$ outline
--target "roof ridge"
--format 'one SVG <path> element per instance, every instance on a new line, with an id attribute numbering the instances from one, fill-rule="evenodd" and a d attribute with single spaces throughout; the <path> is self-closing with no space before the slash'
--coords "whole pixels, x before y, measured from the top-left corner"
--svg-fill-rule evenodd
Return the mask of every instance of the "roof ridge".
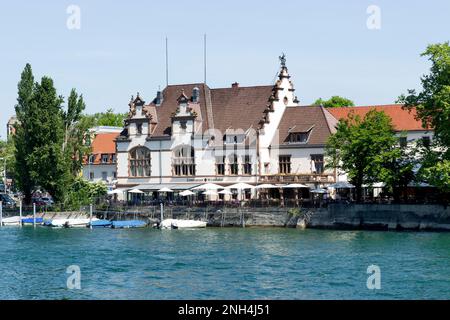
<path id="1" fill-rule="evenodd" d="M 215 90 L 234 89 L 251 88 L 256 88 L 271 87 L 272 89 L 273 85 L 254 85 L 252 86 L 240 86 L 236 88 L 230 87 L 224 87 L 214 88 L 210 88 L 210 90 Z"/>

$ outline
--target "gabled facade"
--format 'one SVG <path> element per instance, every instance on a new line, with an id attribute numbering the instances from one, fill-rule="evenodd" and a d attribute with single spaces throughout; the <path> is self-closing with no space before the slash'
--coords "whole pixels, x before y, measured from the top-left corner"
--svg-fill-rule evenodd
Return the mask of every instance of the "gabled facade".
<path id="1" fill-rule="evenodd" d="M 320 164 L 311 165 L 311 160 L 321 160 L 316 155 L 323 155 L 323 147 L 327 136 L 331 133 L 334 119 L 327 111 L 319 107 L 301 107 L 297 98 L 294 86 L 285 63 L 285 58 L 281 57 L 282 64 L 275 85 L 243 87 L 234 82 L 231 87 L 213 89 L 203 83 L 167 86 L 163 91 L 157 92 L 156 97 L 148 104 L 138 95 L 129 102 L 130 111 L 124 129 L 116 140 L 117 152 L 117 172 L 118 188 L 126 188 L 137 187 L 142 190 L 158 190 L 164 185 L 176 190 L 188 189 L 205 182 L 214 182 L 225 186 L 238 182 L 254 184 L 269 180 L 274 176 L 285 176 L 285 180 L 302 181 L 313 184 L 334 182 L 333 173 L 320 169 Z M 292 157 L 291 170 L 286 169 L 287 164 L 280 165 L 289 153 Z M 322 178 L 316 179 L 319 174 Z"/>

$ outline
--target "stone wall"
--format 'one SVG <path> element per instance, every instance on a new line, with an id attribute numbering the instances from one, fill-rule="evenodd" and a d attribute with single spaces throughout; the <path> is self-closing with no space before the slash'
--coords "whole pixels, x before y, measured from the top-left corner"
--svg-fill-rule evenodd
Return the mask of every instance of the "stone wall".
<path id="1" fill-rule="evenodd" d="M 316 210 L 311 216 L 307 224 L 311 228 L 351 229 L 399 230 L 427 230 L 450 231 L 450 207 L 446 207 L 438 205 L 380 204 L 330 204 L 326 210 Z"/>

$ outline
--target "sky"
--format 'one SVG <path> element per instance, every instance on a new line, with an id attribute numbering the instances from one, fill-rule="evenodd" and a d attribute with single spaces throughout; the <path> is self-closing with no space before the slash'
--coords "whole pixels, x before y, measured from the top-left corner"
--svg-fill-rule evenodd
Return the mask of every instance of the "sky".
<path id="1" fill-rule="evenodd" d="M 154 98 L 159 87 L 165 87 L 165 37 L 169 44 L 169 84 L 175 84 L 203 82 L 203 35 L 207 33 L 207 84 L 213 88 L 229 87 L 234 81 L 243 86 L 273 84 L 279 65 L 278 57 L 285 51 L 289 71 L 301 104 L 310 104 L 318 98 L 339 95 L 352 99 L 357 105 L 390 104 L 409 88 L 420 89 L 420 77 L 429 71 L 429 61 L 420 55 L 429 44 L 450 41 L 450 0 L 407 1 L 403 0 L 290 1 L 233 0 L 219 1 L 132 1 L 110 1 L 92 0 L 50 1 L 0 0 L 0 139 L 5 139 L 7 119 L 13 115 L 17 96 L 17 82 L 26 63 L 31 63 L 36 81 L 45 75 L 53 79 L 59 94 L 67 97 L 72 87 L 84 95 L 87 106 L 86 113 L 100 112 L 112 108 L 117 112 L 127 112 L 130 97 L 138 92 L 147 102 Z M 73 4 L 79 9 L 79 15 L 70 8 Z"/>

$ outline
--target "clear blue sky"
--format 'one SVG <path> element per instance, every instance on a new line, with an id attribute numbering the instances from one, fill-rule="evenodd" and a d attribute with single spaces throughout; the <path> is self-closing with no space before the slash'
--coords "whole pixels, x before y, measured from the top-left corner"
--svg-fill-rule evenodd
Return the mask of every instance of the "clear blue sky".
<path id="1" fill-rule="evenodd" d="M 153 98 L 159 86 L 163 87 L 165 83 L 164 38 L 169 37 L 170 63 L 170 83 L 203 82 L 203 33 L 208 34 L 208 84 L 212 87 L 225 87 L 236 81 L 244 85 L 258 85 L 271 84 L 279 67 L 278 57 L 283 50 L 287 55 L 287 64 L 302 104 L 309 104 L 319 97 L 327 98 L 332 95 L 341 95 L 351 98 L 359 105 L 391 103 L 408 88 L 419 88 L 419 77 L 428 70 L 429 62 L 419 56 L 428 44 L 450 40 L 450 1 L 378 1 L 374 0 L 320 1 L 247 1 L 243 0 L 209 1 L 104 1 L 81 0 L 63 1 L 33 1 L 17 0 L 0 3 L 0 136 L 5 137 L 7 120 L 14 112 L 20 73 L 27 62 L 31 63 L 36 79 L 46 75 L 53 78 L 60 94 L 67 96 L 72 86 L 84 94 L 89 114 L 110 108 L 125 113 L 131 95 L 139 91 L 147 102 Z M 70 30 L 66 27 L 67 7 L 73 3 L 81 8 L 81 30 Z M 368 6 L 373 4 L 381 8 L 381 30 L 369 30 L 366 25 Z"/>

